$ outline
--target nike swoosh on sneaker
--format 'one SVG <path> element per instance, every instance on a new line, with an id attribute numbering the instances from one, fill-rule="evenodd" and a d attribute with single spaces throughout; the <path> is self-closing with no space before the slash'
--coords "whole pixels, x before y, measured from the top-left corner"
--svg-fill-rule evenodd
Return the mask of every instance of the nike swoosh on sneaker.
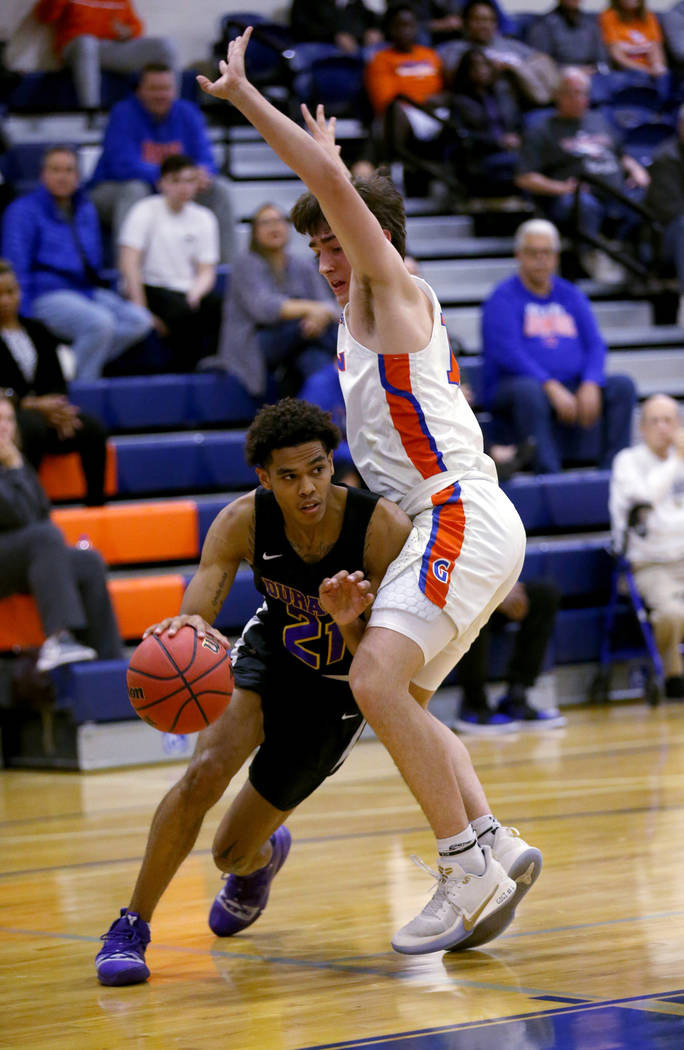
<path id="1" fill-rule="evenodd" d="M 271 560 L 273 559 L 282 557 L 282 554 L 269 554 L 263 553 L 262 556 L 263 560 Z"/>
<path id="2" fill-rule="evenodd" d="M 495 887 L 475 912 L 473 912 L 471 916 L 463 916 L 463 927 L 468 932 L 472 931 L 477 921 L 484 910 L 495 895 L 499 887 Z"/>

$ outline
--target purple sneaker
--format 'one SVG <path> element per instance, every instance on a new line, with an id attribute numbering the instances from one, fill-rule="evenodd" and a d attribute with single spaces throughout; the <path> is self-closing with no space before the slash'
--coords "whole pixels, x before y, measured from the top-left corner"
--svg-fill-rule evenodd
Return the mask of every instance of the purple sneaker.
<path id="1" fill-rule="evenodd" d="M 104 985 L 117 986 L 141 983 L 148 979 L 150 972 L 145 962 L 145 951 L 150 941 L 150 926 L 135 913 L 122 908 L 120 916 L 100 939 L 105 943 L 95 958 L 98 981 Z"/>
<path id="2" fill-rule="evenodd" d="M 267 865 L 248 876 L 229 875 L 213 903 L 209 915 L 209 926 L 216 936 L 225 937 L 233 935 L 245 929 L 255 922 L 264 910 L 268 900 L 272 880 L 285 862 L 291 846 L 291 834 L 285 826 L 280 826 L 270 838 L 273 849 L 272 857 Z"/>

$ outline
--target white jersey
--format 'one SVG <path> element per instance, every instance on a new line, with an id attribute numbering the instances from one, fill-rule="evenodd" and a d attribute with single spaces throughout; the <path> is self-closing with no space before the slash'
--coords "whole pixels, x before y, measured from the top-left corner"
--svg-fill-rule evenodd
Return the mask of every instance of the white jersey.
<path id="1" fill-rule="evenodd" d="M 433 305 L 433 327 L 429 343 L 417 353 L 378 354 L 358 343 L 349 332 L 346 306 L 341 319 L 338 338 L 338 371 L 346 408 L 347 438 L 354 463 L 369 489 L 399 503 L 410 516 L 431 505 L 431 496 L 457 481 L 476 477 L 497 481 L 496 470 L 492 460 L 484 453 L 480 427 L 460 388 L 458 364 L 450 346 L 440 304 L 432 288 L 422 279 L 414 277 Z"/>

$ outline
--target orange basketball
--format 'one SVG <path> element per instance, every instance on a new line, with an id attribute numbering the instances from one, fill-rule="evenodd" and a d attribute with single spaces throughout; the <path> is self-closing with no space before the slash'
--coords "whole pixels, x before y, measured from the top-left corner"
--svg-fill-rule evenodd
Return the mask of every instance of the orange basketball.
<path id="1" fill-rule="evenodd" d="M 160 635 L 151 634 L 143 640 L 132 655 L 127 672 L 128 696 L 135 711 L 146 722 L 160 731 L 178 734 L 192 733 L 201 730 L 215 721 L 227 707 L 233 691 L 232 665 L 228 651 L 212 637 L 199 638 L 194 628 L 185 624 L 173 637 L 166 630 Z"/>

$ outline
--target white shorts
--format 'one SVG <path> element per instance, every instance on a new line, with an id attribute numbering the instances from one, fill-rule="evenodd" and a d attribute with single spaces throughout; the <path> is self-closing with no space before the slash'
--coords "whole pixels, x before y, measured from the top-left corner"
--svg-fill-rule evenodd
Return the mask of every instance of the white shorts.
<path id="1" fill-rule="evenodd" d="M 463 481 L 432 496 L 432 507 L 414 515 L 412 531 L 401 552 L 388 568 L 371 610 L 369 625 L 390 629 L 411 639 L 422 649 L 425 663 L 412 682 L 427 690 L 434 690 L 468 649 L 493 612 L 517 581 L 524 560 L 526 537 L 522 523 L 512 503 L 495 482 L 483 479 Z"/>

